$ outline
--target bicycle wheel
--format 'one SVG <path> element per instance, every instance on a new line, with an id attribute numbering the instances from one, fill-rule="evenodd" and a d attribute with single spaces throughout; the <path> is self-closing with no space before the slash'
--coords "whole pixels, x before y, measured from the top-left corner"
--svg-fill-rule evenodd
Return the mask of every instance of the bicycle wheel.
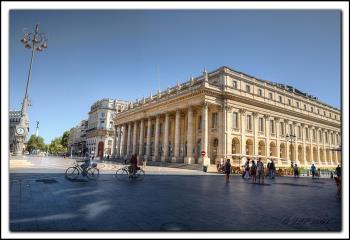
<path id="1" fill-rule="evenodd" d="M 145 175 L 145 174 L 144 170 L 140 169 L 136 172 L 134 179 L 135 178 L 137 180 L 143 180 Z"/>
<path id="2" fill-rule="evenodd" d="M 99 176 L 99 169 L 95 168 L 89 168 L 87 172 L 87 175 L 89 179 L 97 179 Z"/>
<path id="3" fill-rule="evenodd" d="M 68 178 L 70 180 L 74 180 L 78 177 L 79 173 L 79 170 L 75 167 L 70 167 L 66 170 L 65 174 L 66 178 Z"/>
<path id="4" fill-rule="evenodd" d="M 128 179 L 129 173 L 128 175 L 128 171 L 124 168 L 121 168 L 117 170 L 115 176 L 116 179 L 120 180 L 124 180 Z"/>

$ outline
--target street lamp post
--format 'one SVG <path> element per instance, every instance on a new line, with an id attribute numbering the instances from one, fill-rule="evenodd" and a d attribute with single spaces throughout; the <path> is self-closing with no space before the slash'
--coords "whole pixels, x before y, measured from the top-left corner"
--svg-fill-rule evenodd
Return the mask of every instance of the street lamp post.
<path id="1" fill-rule="evenodd" d="M 291 146 L 293 146 L 293 141 L 295 144 L 296 135 L 291 133 L 292 134 L 288 134 L 286 135 L 287 141 L 291 143 Z M 291 166 L 293 169 L 293 158 L 292 160 L 293 152 L 291 155 Z M 294 148 L 293 150 L 295 150 Z"/>
<path id="2" fill-rule="evenodd" d="M 28 76 L 26 84 L 25 94 L 21 110 L 21 117 L 20 122 L 18 126 L 16 126 L 16 135 L 15 133 L 16 143 L 14 155 L 22 155 L 23 145 L 29 130 L 28 129 L 28 119 L 27 110 L 29 106 L 28 90 L 31 77 L 32 67 L 34 56 L 35 51 L 42 51 L 48 47 L 47 42 L 47 38 L 45 33 L 39 33 L 39 24 L 37 24 L 34 33 L 30 32 L 25 33 L 21 40 L 21 41 L 27 49 L 32 49 L 32 53 L 31 56 Z"/>

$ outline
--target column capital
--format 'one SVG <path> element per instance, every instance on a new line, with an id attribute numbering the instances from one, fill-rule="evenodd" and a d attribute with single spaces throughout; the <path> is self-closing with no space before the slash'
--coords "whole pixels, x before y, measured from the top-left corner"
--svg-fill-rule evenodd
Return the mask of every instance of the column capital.
<path id="1" fill-rule="evenodd" d="M 291 120 L 285 119 L 284 118 L 284 123 L 288 124 L 290 121 Z"/>
<path id="2" fill-rule="evenodd" d="M 280 121 L 280 118 L 278 117 L 274 117 L 275 122 L 276 121 Z"/>
<path id="3" fill-rule="evenodd" d="M 264 114 L 264 118 L 267 119 L 269 119 L 271 116 L 268 114 Z"/>
<path id="4" fill-rule="evenodd" d="M 205 100 L 201 101 L 201 105 L 204 107 L 208 107 L 209 105 L 210 104 L 206 101 Z"/>
<path id="5" fill-rule="evenodd" d="M 246 109 L 239 109 L 239 113 L 242 115 L 246 115 Z"/>
<path id="6" fill-rule="evenodd" d="M 294 124 L 292 125 L 297 125 L 299 123 L 295 121 L 291 122 Z"/>
<path id="7" fill-rule="evenodd" d="M 256 117 L 260 114 L 258 112 L 254 112 L 251 114 L 255 117 Z"/>

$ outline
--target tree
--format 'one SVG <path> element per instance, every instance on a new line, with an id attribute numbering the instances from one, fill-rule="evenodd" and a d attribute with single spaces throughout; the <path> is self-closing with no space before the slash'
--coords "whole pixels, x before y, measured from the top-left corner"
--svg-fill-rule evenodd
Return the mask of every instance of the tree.
<path id="1" fill-rule="evenodd" d="M 38 136 L 38 137 L 35 135 L 31 135 L 30 139 L 28 141 L 26 149 L 27 151 L 31 152 L 36 149 L 37 150 L 43 150 L 43 152 L 46 148 L 46 144 L 45 146 L 44 139 L 42 137 Z"/>
<path id="2" fill-rule="evenodd" d="M 61 141 L 61 145 L 66 148 L 68 147 L 68 140 L 70 133 L 69 131 L 65 131 L 62 136 Z"/>
<path id="3" fill-rule="evenodd" d="M 57 154 L 61 154 L 66 152 L 67 150 L 68 149 L 61 144 L 62 140 L 62 137 L 58 137 L 54 139 L 50 142 L 49 149 L 50 153 Z"/>

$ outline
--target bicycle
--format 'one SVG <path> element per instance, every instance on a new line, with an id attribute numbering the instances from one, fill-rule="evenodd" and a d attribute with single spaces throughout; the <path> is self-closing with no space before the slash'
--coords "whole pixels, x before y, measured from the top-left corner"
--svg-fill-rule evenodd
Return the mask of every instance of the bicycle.
<path id="1" fill-rule="evenodd" d="M 114 175 L 116 179 L 120 180 L 120 181 L 128 179 L 131 181 L 135 179 L 136 180 L 143 180 L 145 174 L 144 170 L 139 167 L 136 171 L 130 172 L 130 166 L 124 166 L 116 171 L 115 175 Z"/>
<path id="2" fill-rule="evenodd" d="M 66 172 L 65 173 L 66 178 L 70 180 L 74 180 L 81 174 L 82 176 L 86 176 L 90 179 L 97 179 L 99 176 L 99 170 L 97 167 L 97 163 L 93 163 L 88 166 L 88 167 L 84 169 L 79 165 L 77 161 L 76 160 L 74 166 L 67 168 Z"/>

